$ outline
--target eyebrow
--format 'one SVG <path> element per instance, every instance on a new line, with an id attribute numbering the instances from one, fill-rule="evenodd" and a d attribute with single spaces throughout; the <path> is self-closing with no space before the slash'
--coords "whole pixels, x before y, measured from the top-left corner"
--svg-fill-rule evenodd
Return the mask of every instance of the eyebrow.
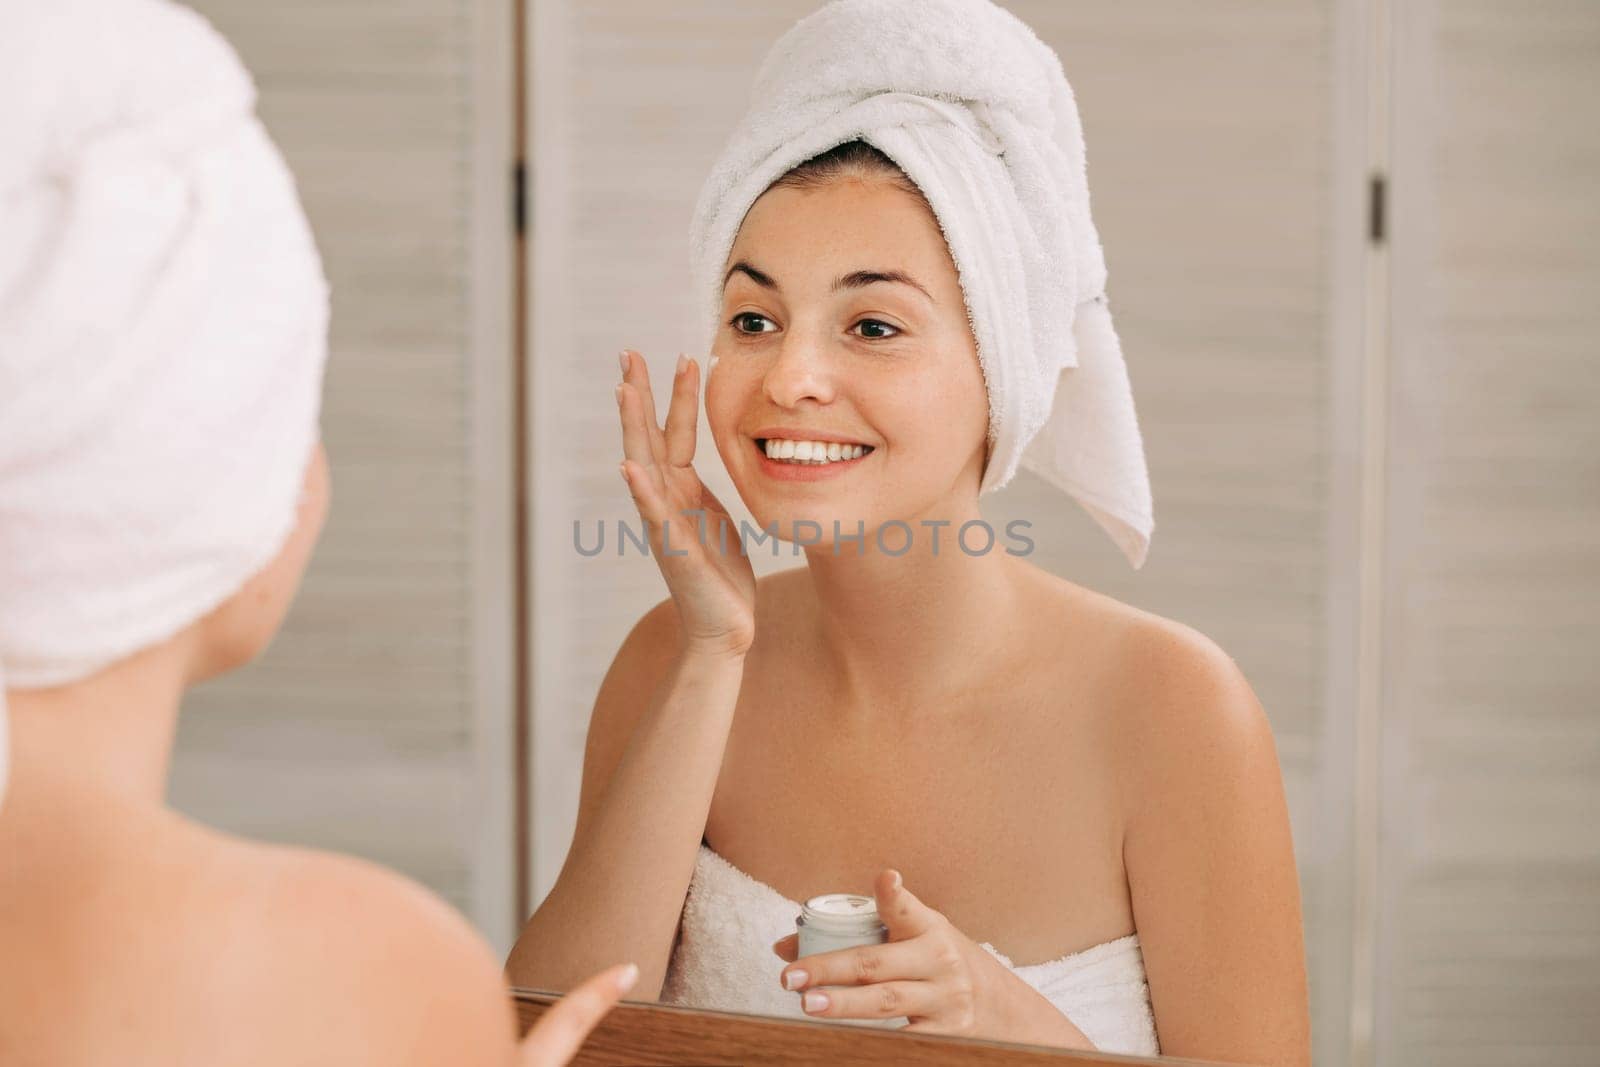
<path id="1" fill-rule="evenodd" d="M 928 291 L 907 273 L 897 270 L 857 270 L 836 278 L 829 291 L 835 293 L 850 289 L 863 288 L 872 284 L 883 282 L 897 283 L 913 287 L 922 293 L 930 303 L 937 303 Z M 781 292 L 781 288 L 773 278 L 744 260 L 734 263 L 725 276 L 723 285 L 724 289 L 735 273 L 743 273 L 757 284 L 772 291 Z"/>

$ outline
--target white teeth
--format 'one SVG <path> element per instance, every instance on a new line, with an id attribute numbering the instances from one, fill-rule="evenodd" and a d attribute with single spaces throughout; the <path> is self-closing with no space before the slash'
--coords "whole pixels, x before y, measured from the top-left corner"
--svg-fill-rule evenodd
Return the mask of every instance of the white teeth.
<path id="1" fill-rule="evenodd" d="M 790 439 L 769 439 L 764 442 L 764 452 L 770 459 L 815 465 L 858 458 L 867 450 L 866 446 L 843 444 L 839 442 L 800 441 Z"/>

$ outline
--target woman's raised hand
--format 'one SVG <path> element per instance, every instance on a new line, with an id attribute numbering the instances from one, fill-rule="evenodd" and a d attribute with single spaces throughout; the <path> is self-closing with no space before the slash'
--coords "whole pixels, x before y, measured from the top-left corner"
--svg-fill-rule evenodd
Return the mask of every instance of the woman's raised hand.
<path id="1" fill-rule="evenodd" d="M 650 545 L 679 612 L 687 651 L 743 655 L 754 641 L 756 579 L 732 518 L 694 471 L 700 377 L 698 362 L 680 355 L 664 431 L 658 425 L 645 360 L 629 349 L 621 353 L 623 380 L 616 389 L 625 458 L 619 468 L 648 531 Z"/>

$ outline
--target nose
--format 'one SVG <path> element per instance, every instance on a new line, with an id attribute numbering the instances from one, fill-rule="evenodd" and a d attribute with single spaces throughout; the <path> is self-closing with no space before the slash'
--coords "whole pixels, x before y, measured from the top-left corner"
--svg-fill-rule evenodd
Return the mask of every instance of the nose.
<path id="1" fill-rule="evenodd" d="M 823 405 L 833 402 L 835 393 L 834 368 L 824 345 L 792 333 L 780 346 L 764 377 L 764 389 L 771 403 L 784 408 L 796 408 L 807 398 Z"/>

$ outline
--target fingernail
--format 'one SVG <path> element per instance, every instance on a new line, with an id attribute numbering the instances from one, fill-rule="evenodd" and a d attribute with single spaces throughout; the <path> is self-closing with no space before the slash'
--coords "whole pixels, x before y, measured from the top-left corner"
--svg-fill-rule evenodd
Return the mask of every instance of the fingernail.
<path id="1" fill-rule="evenodd" d="M 639 970 L 636 964 L 630 963 L 617 977 L 616 981 L 620 992 L 625 994 L 634 986 L 639 975 Z"/>
<path id="2" fill-rule="evenodd" d="M 687 358 L 682 354 L 680 354 L 677 363 L 677 374 L 682 375 L 685 371 L 687 367 Z"/>
<path id="3" fill-rule="evenodd" d="M 629 368 L 629 354 L 627 350 L 623 350 L 619 352 L 619 364 L 622 372 L 625 376 Z"/>
<path id="4" fill-rule="evenodd" d="M 623 463 L 619 463 L 618 471 L 625 483 L 628 483 L 628 476 L 626 470 L 625 462 Z"/>
<path id="5" fill-rule="evenodd" d="M 622 391 L 623 387 L 620 383 L 614 387 L 614 395 L 619 405 L 622 401 Z"/>
<path id="6" fill-rule="evenodd" d="M 829 999 L 826 994 L 816 991 L 810 991 L 803 994 L 802 1002 L 804 1010 L 809 1013 L 813 1013 L 826 1010 L 829 1004 Z"/>
<path id="7" fill-rule="evenodd" d="M 787 972 L 784 977 L 784 988 L 791 991 L 796 990 L 805 985 L 809 977 L 808 973 L 803 969 L 794 969 Z"/>
<path id="8" fill-rule="evenodd" d="M 900 874 L 897 870 L 892 872 L 893 877 L 892 880 L 893 889 L 898 891 L 902 886 L 903 882 Z"/>

